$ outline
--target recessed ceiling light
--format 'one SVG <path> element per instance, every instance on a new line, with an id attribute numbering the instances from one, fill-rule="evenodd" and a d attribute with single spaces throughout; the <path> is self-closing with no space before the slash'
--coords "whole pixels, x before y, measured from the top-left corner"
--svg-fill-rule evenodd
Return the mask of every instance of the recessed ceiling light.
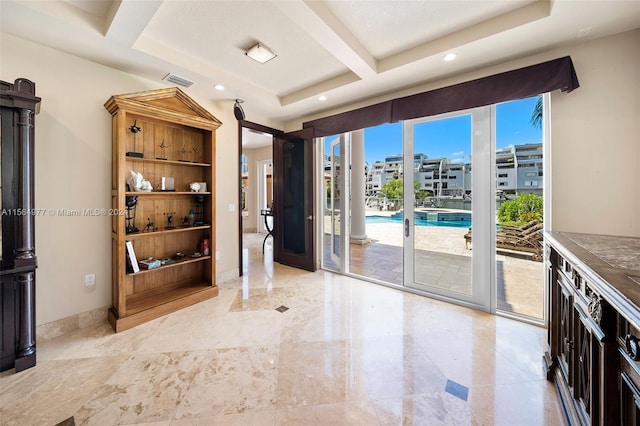
<path id="1" fill-rule="evenodd" d="M 217 84 L 213 87 L 217 90 L 220 91 L 224 91 L 224 86 L 220 84 Z"/>
<path id="2" fill-rule="evenodd" d="M 443 60 L 449 62 L 447 61 L 452 61 L 458 56 L 454 53 L 449 53 L 444 56 Z"/>
<path id="3" fill-rule="evenodd" d="M 321 97 L 320 95 L 318 99 L 319 101 L 323 101 L 327 100 L 327 97 L 325 95 L 321 95 Z"/>
<path id="4" fill-rule="evenodd" d="M 262 44 L 258 43 L 245 52 L 247 56 L 257 61 L 258 62 L 263 64 L 276 57 L 276 53 L 271 50 Z"/>

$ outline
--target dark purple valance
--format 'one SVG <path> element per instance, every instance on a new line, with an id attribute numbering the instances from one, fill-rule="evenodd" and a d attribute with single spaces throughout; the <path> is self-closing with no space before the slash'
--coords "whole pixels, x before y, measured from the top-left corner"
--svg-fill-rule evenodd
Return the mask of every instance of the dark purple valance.
<path id="1" fill-rule="evenodd" d="M 314 127 L 314 137 L 319 137 L 339 134 L 353 130 L 362 129 L 379 125 L 390 121 L 392 114 L 392 103 L 389 101 L 372 105 L 323 118 L 303 123 L 303 128 Z"/>
<path id="2" fill-rule="evenodd" d="M 321 137 L 374 126 L 389 122 L 393 122 L 494 104 L 533 96 L 559 89 L 564 92 L 570 92 L 580 86 L 570 56 L 558 59 L 450 86 L 392 100 L 331 116 L 303 123 L 303 128 L 314 127 L 314 137 Z"/>

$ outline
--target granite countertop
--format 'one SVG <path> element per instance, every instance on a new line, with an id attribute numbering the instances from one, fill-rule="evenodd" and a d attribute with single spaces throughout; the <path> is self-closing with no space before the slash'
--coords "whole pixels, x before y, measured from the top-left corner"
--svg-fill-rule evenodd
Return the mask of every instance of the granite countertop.
<path id="1" fill-rule="evenodd" d="M 562 253 L 568 250 L 577 262 L 575 266 L 592 279 L 601 280 L 600 284 L 605 285 L 602 296 L 615 306 L 623 308 L 623 315 L 638 327 L 640 327 L 640 238 L 552 231 L 544 233 L 546 240 Z"/>

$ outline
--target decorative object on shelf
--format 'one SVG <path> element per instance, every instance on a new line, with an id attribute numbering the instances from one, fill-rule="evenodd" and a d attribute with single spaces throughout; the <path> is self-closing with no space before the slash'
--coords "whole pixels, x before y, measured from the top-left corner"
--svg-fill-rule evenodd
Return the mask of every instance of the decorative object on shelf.
<path id="1" fill-rule="evenodd" d="M 156 159 L 163 160 L 167 160 L 166 152 L 166 148 L 169 146 L 165 145 L 165 141 L 164 138 L 159 146 L 161 148 L 162 152 L 162 157 L 156 157 Z"/>
<path id="2" fill-rule="evenodd" d="M 126 223 L 125 234 L 137 233 L 140 231 L 135 225 L 136 209 L 138 201 L 138 196 L 126 196 L 125 198 L 126 210 L 126 214 L 125 219 Z"/>
<path id="3" fill-rule="evenodd" d="M 154 225 L 154 224 L 149 217 L 147 220 L 147 223 L 144 229 L 143 228 L 143 232 L 152 232 L 157 231 L 157 229 Z"/>
<path id="4" fill-rule="evenodd" d="M 131 170 L 130 173 L 130 177 L 126 180 L 130 191 L 135 192 L 150 192 L 153 188 L 151 184 L 148 180 L 145 180 L 142 174 Z"/>
<path id="5" fill-rule="evenodd" d="M 234 105 L 234 114 L 235 118 L 239 121 L 245 119 L 245 114 L 243 109 L 240 104 L 244 102 L 242 99 L 236 99 Z"/>
<path id="6" fill-rule="evenodd" d="M 193 227 L 195 223 L 195 213 L 193 209 L 191 209 L 188 214 L 188 215 L 183 217 L 182 222 L 182 226 L 185 227 Z"/>
<path id="7" fill-rule="evenodd" d="M 209 245 L 209 235 L 207 234 L 206 233 L 202 240 L 200 246 L 200 253 L 205 256 L 208 256 L 210 252 Z"/>
<path id="8" fill-rule="evenodd" d="M 178 161 L 185 162 L 190 162 L 190 161 L 187 157 L 188 150 L 187 150 L 184 145 L 181 150 L 182 158 Z"/>
<path id="9" fill-rule="evenodd" d="M 132 242 L 127 240 L 125 244 L 126 246 L 128 256 L 127 260 L 127 265 L 131 272 L 136 273 L 140 271 L 139 265 L 136 257 Z"/>
<path id="10" fill-rule="evenodd" d="M 133 151 L 126 152 L 126 156 L 130 157 L 143 158 L 143 153 L 139 152 L 136 151 L 136 134 L 142 131 L 142 129 L 138 126 L 137 125 L 137 118 L 133 123 L 129 128 L 129 129 L 133 134 Z"/>
<path id="11" fill-rule="evenodd" d="M 173 177 L 168 177 L 162 176 L 161 181 L 159 186 L 159 190 L 165 192 L 175 192 L 174 179 Z"/>
<path id="12" fill-rule="evenodd" d="M 205 224 L 204 215 L 204 211 L 205 195 L 194 195 L 195 211 L 195 219 L 194 226 L 200 226 Z"/>
<path id="13" fill-rule="evenodd" d="M 175 212 L 165 212 L 164 214 L 167 218 L 167 225 L 166 229 L 174 229 L 175 227 L 173 224 L 173 216 L 177 213 Z"/>
<path id="14" fill-rule="evenodd" d="M 151 258 L 147 258 L 147 259 L 140 260 L 138 263 L 140 268 L 142 269 L 149 270 L 157 268 L 161 266 L 162 264 L 160 260 L 155 259 Z"/>
<path id="15" fill-rule="evenodd" d="M 207 183 L 205 182 L 191 182 L 189 185 L 191 192 L 207 192 Z"/>

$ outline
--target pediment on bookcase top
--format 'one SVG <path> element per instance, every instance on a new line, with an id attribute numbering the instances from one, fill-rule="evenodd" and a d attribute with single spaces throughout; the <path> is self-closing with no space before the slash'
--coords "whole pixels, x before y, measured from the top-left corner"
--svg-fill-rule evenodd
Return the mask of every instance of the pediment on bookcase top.
<path id="1" fill-rule="evenodd" d="M 177 87 L 173 87 L 113 96 L 103 105 L 113 116 L 120 110 L 163 119 L 203 129 L 214 130 L 223 125 L 219 120 Z"/>

